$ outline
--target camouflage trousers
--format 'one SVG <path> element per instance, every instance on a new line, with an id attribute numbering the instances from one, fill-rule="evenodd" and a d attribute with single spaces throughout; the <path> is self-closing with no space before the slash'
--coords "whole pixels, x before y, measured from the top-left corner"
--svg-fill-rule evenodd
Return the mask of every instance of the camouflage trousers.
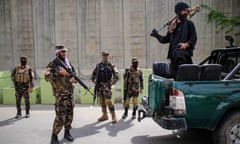
<path id="1" fill-rule="evenodd" d="M 129 108 L 129 105 L 132 98 L 133 107 L 135 108 L 138 107 L 138 96 L 134 96 L 132 97 L 127 97 L 125 101 L 124 102 L 124 108 Z"/>
<path id="2" fill-rule="evenodd" d="M 139 91 L 139 87 L 138 85 L 140 84 L 131 84 L 128 86 L 127 93 L 126 91 L 127 95 L 126 100 L 124 102 L 124 106 L 125 108 L 129 108 L 129 104 L 131 99 L 132 99 L 133 106 L 134 108 L 138 107 L 138 99 Z"/>
<path id="3" fill-rule="evenodd" d="M 63 127 L 68 130 L 71 129 L 71 125 L 73 120 L 73 107 L 74 109 L 73 93 L 71 91 L 65 90 L 63 90 L 56 93 L 56 98 L 55 109 L 56 115 L 53 126 L 53 134 L 57 134 L 56 135 L 60 132 Z"/>
<path id="4" fill-rule="evenodd" d="M 104 82 L 104 83 L 102 82 L 99 87 L 97 93 L 98 99 L 99 97 L 99 102 L 102 108 L 103 113 L 104 112 L 106 111 L 106 107 L 108 107 L 109 110 L 112 114 L 115 110 L 115 109 L 113 104 L 111 100 L 112 97 L 111 86 L 109 82 Z"/>
<path id="5" fill-rule="evenodd" d="M 29 90 L 28 92 L 29 87 L 28 84 L 22 83 L 20 83 L 15 86 L 15 90 L 16 102 L 17 114 L 21 114 L 21 100 L 23 96 L 25 101 L 25 106 L 26 114 L 29 114 L 30 106 L 30 101 Z"/>

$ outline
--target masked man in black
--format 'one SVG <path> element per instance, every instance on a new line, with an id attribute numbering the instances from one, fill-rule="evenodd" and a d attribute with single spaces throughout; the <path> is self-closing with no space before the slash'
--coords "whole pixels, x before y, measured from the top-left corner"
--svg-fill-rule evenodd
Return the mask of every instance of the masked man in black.
<path id="1" fill-rule="evenodd" d="M 143 74 L 142 70 L 138 67 L 138 64 L 139 62 L 137 58 L 133 58 L 132 60 L 132 64 L 129 69 L 128 67 L 125 71 L 124 76 L 124 113 L 122 117 L 122 119 L 125 119 L 128 115 L 128 111 L 131 98 L 132 100 L 133 106 L 132 119 L 135 119 L 136 117 L 136 112 L 138 108 L 138 99 L 139 93 L 142 93 L 143 87 Z"/>
<path id="2" fill-rule="evenodd" d="M 194 24 L 193 22 L 187 19 L 187 17 L 189 14 L 189 5 L 183 2 L 178 2 L 175 6 L 175 13 L 177 14 L 177 18 L 172 21 L 169 25 L 167 34 L 164 36 L 159 35 L 157 30 L 153 29 L 151 36 L 156 38 L 160 43 L 169 43 L 169 47 L 168 54 L 167 58 L 170 59 L 170 72 L 172 77 L 176 79 L 177 71 L 178 67 L 182 64 L 189 64 L 193 63 L 192 60 L 193 52 L 197 40 L 197 36 Z"/>
<path id="3" fill-rule="evenodd" d="M 21 100 L 23 96 L 25 100 L 25 105 L 26 113 L 25 117 L 28 118 L 29 118 L 30 114 L 30 91 L 31 93 L 34 87 L 34 77 L 31 66 L 30 67 L 27 63 L 27 57 L 25 56 L 21 56 L 20 59 L 20 65 L 16 66 L 12 72 L 11 77 L 14 84 L 15 90 L 17 113 L 15 117 L 17 119 L 21 117 L 22 116 L 21 107 Z"/>

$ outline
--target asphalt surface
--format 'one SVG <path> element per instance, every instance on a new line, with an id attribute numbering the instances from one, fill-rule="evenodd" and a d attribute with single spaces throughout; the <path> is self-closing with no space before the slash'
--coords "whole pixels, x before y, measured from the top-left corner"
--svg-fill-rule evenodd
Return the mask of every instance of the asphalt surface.
<path id="1" fill-rule="evenodd" d="M 192 130 L 185 132 L 181 132 L 175 133 L 171 131 L 163 129 L 159 126 L 150 118 L 145 119 L 140 122 L 139 123 L 136 119 L 132 121 L 130 116 L 124 120 L 120 119 L 123 112 L 122 105 L 117 103 L 116 107 L 116 111 L 119 121 L 115 124 L 111 124 L 111 119 L 107 121 L 101 122 L 97 122 L 97 118 L 101 115 L 101 110 L 99 106 L 85 105 L 76 105 L 74 112 L 74 120 L 73 120 L 71 133 L 75 139 L 74 142 L 69 142 L 63 139 L 63 129 L 59 135 L 59 139 L 61 144 L 66 144 L 70 143 L 79 144 L 88 144 L 92 143 L 103 144 L 194 144 L 211 144 L 211 136 L 208 132 L 200 130 Z M 16 110 L 15 106 L 10 105 L 0 105 L 0 144 L 49 144 L 51 136 L 52 125 L 55 115 L 54 109 L 53 105 L 31 105 L 31 114 L 30 118 L 25 118 L 15 119 Z M 129 114 L 131 115 L 131 110 Z"/>

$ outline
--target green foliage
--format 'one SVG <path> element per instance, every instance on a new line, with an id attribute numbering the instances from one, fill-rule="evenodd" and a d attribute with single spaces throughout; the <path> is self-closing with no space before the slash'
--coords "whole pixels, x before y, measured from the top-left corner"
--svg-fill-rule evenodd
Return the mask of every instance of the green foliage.
<path id="1" fill-rule="evenodd" d="M 229 33 L 234 33 L 235 36 L 240 36 L 240 32 L 234 32 L 234 28 L 240 27 L 240 17 L 238 16 L 226 16 L 226 14 L 220 11 L 216 10 L 213 9 L 206 5 L 201 5 L 201 7 L 207 9 L 209 11 L 208 16 L 208 21 L 209 23 L 213 23 L 214 22 L 218 28 L 223 29 L 227 35 Z"/>

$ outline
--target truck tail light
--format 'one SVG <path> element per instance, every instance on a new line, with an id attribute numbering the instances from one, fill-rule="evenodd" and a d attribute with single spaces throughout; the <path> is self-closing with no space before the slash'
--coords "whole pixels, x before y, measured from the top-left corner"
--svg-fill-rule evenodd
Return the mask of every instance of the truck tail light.
<path id="1" fill-rule="evenodd" d="M 171 88 L 170 91 L 170 97 L 169 106 L 173 112 L 173 114 L 182 115 L 186 114 L 186 109 L 185 100 L 183 92 L 177 89 L 173 88 Z"/>

